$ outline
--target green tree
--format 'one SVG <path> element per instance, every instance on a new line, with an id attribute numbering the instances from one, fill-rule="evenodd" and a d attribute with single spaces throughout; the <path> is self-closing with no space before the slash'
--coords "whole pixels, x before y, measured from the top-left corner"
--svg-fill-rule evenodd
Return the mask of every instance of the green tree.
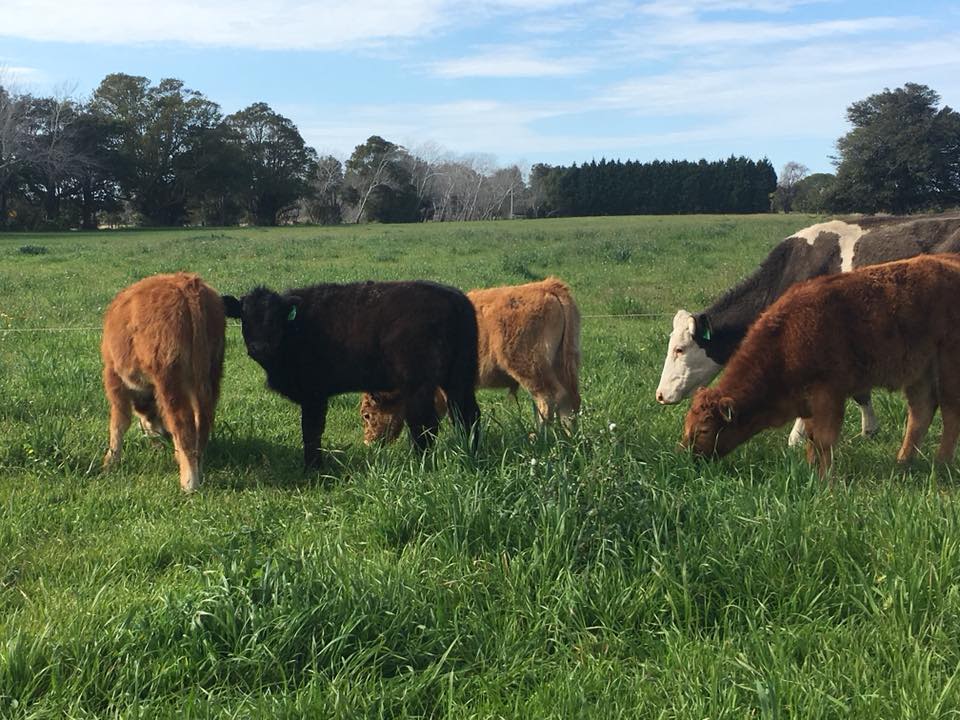
<path id="1" fill-rule="evenodd" d="M 409 157 L 406 149 L 378 136 L 370 136 L 365 143 L 357 146 L 346 164 L 345 184 L 348 201 L 354 206 L 354 221 L 358 223 L 363 220 L 386 222 L 413 222 L 419 219 L 417 191 L 412 182 Z"/>
<path id="2" fill-rule="evenodd" d="M 926 85 L 908 83 L 903 87 L 874 94 L 849 106 L 846 116 L 854 128 L 837 141 L 838 154 L 836 183 L 832 201 L 835 209 L 868 212 L 888 211 L 899 214 L 925 209 L 939 209 L 960 202 L 960 115 L 947 106 L 938 109 L 940 96 Z"/>
<path id="3" fill-rule="evenodd" d="M 164 79 L 152 87 L 147 78 L 117 73 L 107 76 L 96 90 L 90 105 L 92 111 L 103 119 L 115 121 L 120 129 L 113 155 L 115 164 L 113 170 L 124 195 L 150 225 L 178 225 L 186 220 L 188 202 L 198 189 L 190 183 L 196 180 L 200 149 L 204 139 L 222 120 L 219 106 L 196 91 L 186 89 L 180 80 Z"/>
<path id="4" fill-rule="evenodd" d="M 830 210 L 830 201 L 836 179 L 835 175 L 828 173 L 816 173 L 806 176 L 795 184 L 792 205 L 792 210 L 805 213 L 824 213 Z"/>
<path id="5" fill-rule="evenodd" d="M 235 132 L 248 168 L 248 185 L 244 194 L 250 216 L 259 225 L 277 225 L 283 213 L 292 209 L 300 198 L 310 191 L 310 180 L 316 170 L 317 158 L 315 150 L 307 145 L 291 120 L 275 112 L 265 103 L 259 102 L 227 117 L 227 123 Z"/>

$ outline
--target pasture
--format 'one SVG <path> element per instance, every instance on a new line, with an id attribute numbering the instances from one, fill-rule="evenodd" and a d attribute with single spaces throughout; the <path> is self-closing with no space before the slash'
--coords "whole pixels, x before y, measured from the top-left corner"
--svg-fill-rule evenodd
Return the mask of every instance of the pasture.
<path id="1" fill-rule="evenodd" d="M 905 475 L 893 467 L 906 413 L 901 398 L 881 391 L 874 397 L 882 429 L 874 440 L 859 439 L 859 413 L 849 404 L 830 489 L 785 443 L 789 428 L 765 433 L 719 463 L 699 463 L 675 449 L 688 403 L 662 409 L 653 399 L 675 309 L 698 310 L 754 267 L 780 239 L 815 220 L 808 216 L 584 218 L 580 219 L 434 225 L 148 231 L 0 236 L 0 718 L 224 718 L 379 717 L 934 718 L 960 714 L 960 521 L 952 472 L 930 465 L 940 419 L 929 434 L 921 460 Z M 332 400 L 325 435 L 323 472 L 303 474 L 298 407 L 265 390 L 263 370 L 246 356 L 237 322 L 229 321 L 223 389 L 201 489 L 192 497 L 180 493 L 172 450 L 129 430 L 122 467 L 109 475 L 98 472 L 107 441 L 107 406 L 100 381 L 99 328 L 105 306 L 120 288 L 147 274 L 194 270 L 221 292 L 239 294 L 262 282 L 276 289 L 322 281 L 429 278 L 467 289 L 557 275 L 568 282 L 583 314 L 582 415 L 574 437 L 536 436 L 529 399 L 480 390 L 483 437 L 476 456 L 466 454 L 446 421 L 436 448 L 421 460 L 404 441 L 382 448 L 364 448 L 356 394 Z M 60 331 L 4 332 L 42 326 Z"/>

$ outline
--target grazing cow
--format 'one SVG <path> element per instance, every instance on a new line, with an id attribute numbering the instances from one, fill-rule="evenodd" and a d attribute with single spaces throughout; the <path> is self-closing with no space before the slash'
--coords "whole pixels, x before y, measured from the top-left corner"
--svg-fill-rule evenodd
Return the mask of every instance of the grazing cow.
<path id="1" fill-rule="evenodd" d="M 960 251 L 960 215 L 934 215 L 914 218 L 892 217 L 867 217 L 848 222 L 836 220 L 811 226 L 797 232 L 777 245 L 753 274 L 731 289 L 704 311 L 694 315 L 682 309 L 676 313 L 656 397 L 660 404 L 674 404 L 689 396 L 695 389 L 710 382 L 733 355 L 753 321 L 794 283 L 818 276 L 849 271 L 856 268 L 926 254 Z M 863 435 L 871 435 L 877 430 L 877 423 L 868 389 L 854 397 L 861 407 Z M 798 420 L 790 437 L 792 445 L 803 441 L 803 424 Z"/>
<path id="2" fill-rule="evenodd" d="M 472 385 L 477 371 L 477 327 L 472 305 L 462 292 L 451 287 L 423 281 L 393 282 L 367 282 L 348 284 L 323 284 L 289 290 L 281 294 L 260 286 L 241 298 L 223 296 L 228 317 L 240 318 L 248 354 L 265 369 L 268 387 L 301 405 L 305 467 L 318 467 L 328 398 L 344 392 L 399 390 L 414 443 L 422 450 L 428 446 L 440 423 L 434 404 L 434 388 L 441 387 L 447 395 L 455 421 L 473 435 L 474 446 L 479 412 Z"/>
<path id="3" fill-rule="evenodd" d="M 568 427 L 580 406 L 580 397 L 578 389 L 580 314 L 567 285 L 558 279 L 552 277 L 540 282 L 470 291 L 467 295 L 475 309 L 479 334 L 479 362 L 477 388 L 507 388 L 514 396 L 520 385 L 533 396 L 540 422 L 550 422 L 557 414 Z M 396 393 L 366 394 L 361 397 L 360 410 L 364 425 L 364 443 L 369 444 L 377 440 L 392 441 L 399 435 L 403 425 L 403 406 Z M 440 415 L 445 414 L 445 397 L 438 389 L 434 402 Z"/>
<path id="4" fill-rule="evenodd" d="M 846 274 L 817 278 L 791 288 L 756 320 L 715 387 L 697 390 L 685 421 L 683 443 L 699 455 L 722 456 L 765 428 L 780 425 L 797 416 L 806 419 L 808 436 L 807 459 L 812 463 L 818 461 L 821 477 L 830 465 L 832 448 L 839 435 L 846 398 L 878 386 L 904 390 L 909 408 L 908 425 L 897 460 L 909 462 L 925 434 L 939 404 L 944 425 L 937 461 L 950 462 L 960 431 L 960 274 L 960 255 L 931 255 L 869 267 Z"/>
<path id="5" fill-rule="evenodd" d="M 218 293 L 195 274 L 177 273 L 147 277 L 122 290 L 106 309 L 102 339 L 103 381 L 110 408 L 110 437 L 103 467 L 108 468 L 120 460 L 123 437 L 131 422 L 131 408 L 138 417 L 144 431 L 152 435 L 172 435 L 182 491 L 191 492 L 197 489 L 201 480 L 200 462 L 211 431 L 222 373 L 225 336 L 225 317 L 223 304 Z"/>

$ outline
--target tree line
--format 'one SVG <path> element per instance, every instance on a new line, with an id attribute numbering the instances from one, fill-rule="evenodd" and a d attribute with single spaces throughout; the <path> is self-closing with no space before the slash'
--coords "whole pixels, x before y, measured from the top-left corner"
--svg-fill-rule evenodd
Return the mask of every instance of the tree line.
<path id="1" fill-rule="evenodd" d="M 218 104 L 173 78 L 152 84 L 148 78 L 117 73 L 106 76 L 89 99 L 35 96 L 0 86 L 0 229 L 89 229 L 112 225 L 158 226 L 310 223 L 449 221 L 548 216 L 789 211 L 911 212 L 960 204 L 960 115 L 948 107 L 938 108 L 939 96 L 926 86 L 909 84 L 850 105 L 846 114 L 854 128 L 837 142 L 837 173 L 808 174 L 802 165 L 788 162 L 779 179 L 769 161 L 734 156 L 722 161 L 597 161 L 571 166 L 534 165 L 527 174 L 518 166 L 501 167 L 484 155 L 454 157 L 431 145 L 412 150 L 374 135 L 358 146 L 345 162 L 309 147 L 292 121 L 260 102 L 226 116 Z"/>

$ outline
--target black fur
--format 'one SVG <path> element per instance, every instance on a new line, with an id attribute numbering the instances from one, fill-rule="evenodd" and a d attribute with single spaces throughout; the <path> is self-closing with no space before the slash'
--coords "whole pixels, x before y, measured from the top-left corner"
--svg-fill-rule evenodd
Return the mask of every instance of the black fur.
<path id="1" fill-rule="evenodd" d="M 795 283 L 815 277 L 839 272 L 842 267 L 837 235 L 823 232 L 812 245 L 797 237 L 787 238 L 775 246 L 756 271 L 725 293 L 707 309 L 696 315 L 695 341 L 714 362 L 724 366 L 744 338 L 749 327 L 761 313 Z M 867 232 L 857 243 L 852 264 L 854 269 L 873 264 L 892 261 L 929 253 L 960 252 L 960 215 L 950 214 L 932 216 L 862 218 L 848 221 L 859 225 Z"/>
<path id="2" fill-rule="evenodd" d="M 240 318 L 248 354 L 266 370 L 268 387 L 301 405 L 305 466 L 318 466 L 328 398 L 336 394 L 359 391 L 374 392 L 398 390 L 404 395 L 407 421 L 413 441 L 422 450 L 428 446 L 440 425 L 434 405 L 434 390 L 439 386 L 445 391 L 453 419 L 471 435 L 475 446 L 479 410 L 473 393 L 478 361 L 476 317 L 471 303 L 463 293 L 454 288 L 426 281 L 350 283 L 346 284 L 321 284 L 278 293 L 261 286 L 240 299 L 223 296 L 227 316 Z"/>

